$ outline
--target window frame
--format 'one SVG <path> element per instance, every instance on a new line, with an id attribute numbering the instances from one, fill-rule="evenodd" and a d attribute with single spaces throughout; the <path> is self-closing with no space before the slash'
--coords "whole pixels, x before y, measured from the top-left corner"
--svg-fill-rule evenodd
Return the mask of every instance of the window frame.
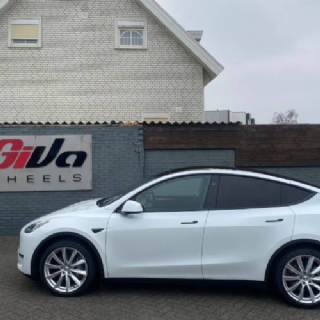
<path id="1" fill-rule="evenodd" d="M 208 210 L 215 210 L 211 208 L 216 208 L 217 206 L 218 197 L 219 193 L 221 176 L 220 174 L 211 174 L 212 177 L 211 178 L 209 185 L 206 199 L 204 208 Z M 216 182 L 216 188 L 213 188 L 213 182 Z"/>
<path id="2" fill-rule="evenodd" d="M 145 19 L 129 19 L 125 18 L 121 19 L 117 18 L 115 22 L 115 48 L 118 49 L 127 49 L 140 50 L 147 49 L 148 39 L 148 31 L 147 20 Z M 138 30 L 142 30 L 143 32 L 143 44 L 141 45 L 121 45 L 120 36 L 121 30 L 132 30 L 130 31 Z M 123 25 L 119 24 L 124 21 Z"/>
<path id="3" fill-rule="evenodd" d="M 35 49 L 43 47 L 42 46 L 42 18 L 40 17 L 10 17 L 8 21 L 8 47 L 11 48 L 31 48 Z M 36 44 L 26 43 L 18 43 L 14 44 L 13 42 L 12 35 L 12 27 L 13 23 L 12 22 L 18 20 L 22 20 L 20 21 L 27 20 L 38 20 L 38 41 Z M 21 25 L 23 25 L 22 22 Z"/>
<path id="4" fill-rule="evenodd" d="M 220 176 L 219 177 L 218 187 L 218 191 L 216 195 L 215 200 L 215 205 L 212 205 L 214 201 L 210 200 L 212 201 L 207 200 L 207 203 L 211 205 L 209 205 L 208 210 L 213 211 L 224 211 L 245 210 L 270 209 L 275 208 L 284 208 L 293 206 L 301 204 L 309 200 L 315 196 L 316 194 L 315 192 L 302 187 L 301 187 L 287 183 L 274 180 L 265 178 L 246 175 L 236 175 L 224 173 L 225 174 L 216 174 Z M 275 183 L 280 185 L 280 205 L 275 206 L 261 207 L 238 208 L 226 209 L 219 209 L 217 208 L 220 189 L 221 183 L 221 177 L 223 176 L 234 176 L 244 178 L 250 178 L 252 179 L 266 181 Z M 293 187 L 304 191 L 310 192 L 310 197 L 307 198 L 301 202 L 298 203 L 293 205 L 286 205 L 282 204 L 282 190 L 283 186 Z M 210 183 L 208 195 L 212 192 L 210 189 L 212 187 Z"/>
<path id="5" fill-rule="evenodd" d="M 122 209 L 122 208 L 127 201 L 135 201 L 136 197 L 150 189 L 162 184 L 173 180 L 186 178 L 196 176 L 209 176 L 210 180 L 207 189 L 204 202 L 202 208 L 199 210 L 188 210 L 187 212 L 198 212 L 210 210 L 206 207 L 208 207 L 207 203 L 209 194 L 209 191 L 211 187 L 212 178 L 213 174 L 209 173 L 193 173 L 195 174 L 177 176 L 158 182 L 136 193 L 128 199 L 121 204 L 114 212 L 119 213 L 121 213 Z M 185 212 L 187 211 L 185 210 L 181 210 L 177 211 L 143 211 L 143 213 L 159 213 L 163 212 L 168 213 L 178 213 Z"/>

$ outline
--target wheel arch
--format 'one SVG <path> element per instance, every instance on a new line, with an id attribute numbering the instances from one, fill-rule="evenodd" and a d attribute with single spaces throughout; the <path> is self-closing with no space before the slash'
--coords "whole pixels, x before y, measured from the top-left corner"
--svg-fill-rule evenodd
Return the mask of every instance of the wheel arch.
<path id="1" fill-rule="evenodd" d="M 315 240 L 309 239 L 298 239 L 300 240 L 295 240 L 288 243 L 279 248 L 273 255 L 269 261 L 265 274 L 265 283 L 269 283 L 273 273 L 275 265 L 276 265 L 282 255 L 291 250 L 308 247 L 309 248 L 314 248 L 320 250 L 320 242 Z"/>
<path id="2" fill-rule="evenodd" d="M 90 250 L 93 252 L 97 265 L 99 269 L 98 274 L 101 280 L 105 278 L 104 273 L 104 267 L 101 256 L 95 246 L 90 240 L 83 236 L 79 234 L 70 232 L 63 232 L 61 233 L 53 234 L 42 241 L 38 246 L 34 252 L 31 262 L 31 277 L 34 279 L 39 279 L 39 267 L 40 261 L 42 254 L 47 247 L 53 243 L 60 240 L 74 240 L 79 242 L 86 246 Z"/>

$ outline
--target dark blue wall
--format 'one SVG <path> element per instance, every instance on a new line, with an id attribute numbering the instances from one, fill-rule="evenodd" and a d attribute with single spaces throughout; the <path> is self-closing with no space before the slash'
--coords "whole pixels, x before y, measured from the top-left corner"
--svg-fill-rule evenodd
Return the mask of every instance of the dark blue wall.
<path id="1" fill-rule="evenodd" d="M 125 127 L 127 126 L 2 126 L 0 129 L 0 135 L 57 135 L 80 134 L 92 134 L 93 168 L 93 187 L 92 191 L 58 192 L 16 192 L 0 193 L 0 234 L 4 234 L 17 233 L 22 226 L 35 218 L 62 208 L 74 203 L 85 200 L 114 194 L 143 177 L 144 164 L 143 145 L 143 129 L 139 126 Z"/>

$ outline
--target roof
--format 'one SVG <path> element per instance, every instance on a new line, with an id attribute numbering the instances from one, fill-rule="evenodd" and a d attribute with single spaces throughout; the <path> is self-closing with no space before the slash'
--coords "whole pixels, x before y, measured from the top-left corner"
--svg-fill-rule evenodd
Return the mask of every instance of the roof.
<path id="1" fill-rule="evenodd" d="M 161 23 L 175 36 L 180 43 L 186 47 L 199 62 L 203 67 L 209 76 L 211 81 L 222 72 L 224 68 L 211 54 L 202 47 L 200 43 L 193 39 L 191 35 L 175 20 L 154 0 L 136 0 L 139 2 Z"/>
<path id="2" fill-rule="evenodd" d="M 172 175 L 184 175 L 202 173 L 216 174 L 229 175 L 238 175 L 246 177 L 259 178 L 281 183 L 286 183 L 297 187 L 306 188 L 312 191 L 319 193 L 320 189 L 318 186 L 314 185 L 286 176 L 282 175 L 272 174 L 267 172 L 256 170 L 242 169 L 226 167 L 190 167 L 188 168 L 183 168 L 170 170 L 162 173 L 157 176 L 159 178 L 166 177 Z"/>
<path id="3" fill-rule="evenodd" d="M 240 122 L 234 123 L 211 123 L 205 122 L 207 123 L 197 122 L 180 122 L 182 123 L 175 122 L 157 123 L 151 122 L 151 123 L 135 121 L 131 122 L 132 121 L 112 121 L 108 122 L 104 121 L 82 121 L 76 122 L 72 121 L 66 122 L 67 121 L 61 122 L 51 122 L 0 122 L 0 126 L 52 126 L 56 125 L 61 126 L 91 126 L 112 125 L 135 126 L 148 126 L 152 127 L 157 126 L 157 127 L 164 126 L 176 126 L 174 127 L 181 126 L 238 126 L 242 124 Z"/>
<path id="4" fill-rule="evenodd" d="M 171 34 L 194 56 L 203 67 L 210 80 L 211 81 L 223 71 L 224 67 L 207 51 L 201 45 L 198 41 L 197 41 L 176 21 L 154 0 L 136 0 L 162 24 L 166 27 Z M 4 13 L 10 7 L 17 1 L 15 0 L 0 0 L 0 15 Z"/>

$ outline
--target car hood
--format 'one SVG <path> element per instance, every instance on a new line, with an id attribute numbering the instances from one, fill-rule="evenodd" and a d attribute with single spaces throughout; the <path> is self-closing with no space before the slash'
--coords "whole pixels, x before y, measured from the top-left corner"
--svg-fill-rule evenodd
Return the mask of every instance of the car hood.
<path id="1" fill-rule="evenodd" d="M 62 209 L 54 212 L 43 217 L 47 218 L 51 218 L 56 217 L 70 213 L 75 213 L 75 214 L 83 212 L 88 213 L 88 211 L 93 210 L 97 210 L 101 209 L 96 204 L 96 202 L 100 199 L 96 199 L 92 200 L 89 200 L 78 203 L 72 205 Z"/>

